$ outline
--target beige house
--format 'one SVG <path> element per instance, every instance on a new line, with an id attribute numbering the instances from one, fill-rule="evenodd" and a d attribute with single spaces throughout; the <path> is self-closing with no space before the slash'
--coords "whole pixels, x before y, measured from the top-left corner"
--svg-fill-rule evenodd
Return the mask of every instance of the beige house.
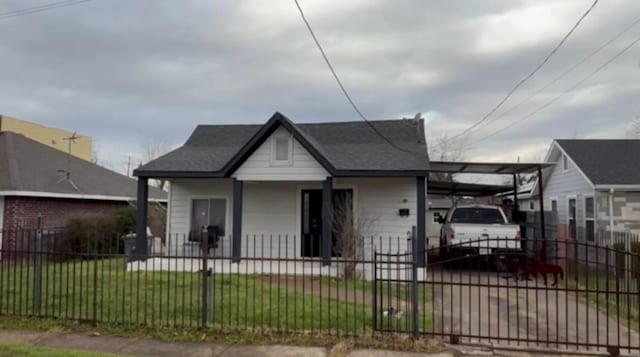
<path id="1" fill-rule="evenodd" d="M 49 127 L 3 115 L 0 115 L 0 132 L 12 132 L 20 134 L 32 140 L 72 155 L 87 161 L 92 161 L 92 138 L 85 135 L 76 134 L 73 132 L 57 128 Z"/>

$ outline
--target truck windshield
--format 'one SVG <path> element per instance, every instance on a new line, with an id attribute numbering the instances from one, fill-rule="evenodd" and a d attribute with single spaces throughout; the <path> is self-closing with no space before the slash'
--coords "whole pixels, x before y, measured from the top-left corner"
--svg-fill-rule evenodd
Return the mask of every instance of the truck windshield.
<path id="1" fill-rule="evenodd" d="M 451 218 L 451 223 L 462 223 L 485 224 L 496 224 L 494 223 L 505 224 L 504 219 L 498 209 L 488 208 L 478 208 L 469 207 L 467 208 L 456 208 Z"/>

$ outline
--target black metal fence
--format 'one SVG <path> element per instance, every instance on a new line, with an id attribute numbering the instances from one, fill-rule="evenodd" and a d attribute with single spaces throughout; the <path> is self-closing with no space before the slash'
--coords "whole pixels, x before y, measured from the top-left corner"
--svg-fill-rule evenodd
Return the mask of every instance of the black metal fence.
<path id="1" fill-rule="evenodd" d="M 3 243 L 0 253 L 0 314 L 7 316 L 26 316 L 73 320 L 97 324 L 233 329 L 246 329 L 256 331 L 272 331 L 320 332 L 329 334 L 356 335 L 373 331 L 373 251 L 379 247 L 391 252 L 406 252 L 407 241 L 406 237 L 374 237 L 358 239 L 345 255 L 335 245 L 330 266 L 324 266 L 317 250 L 304 251 L 299 237 L 287 235 L 251 235 L 242 238 L 242 259 L 236 263 L 231 255 L 230 238 L 223 235 L 212 240 L 205 231 L 200 237 L 193 234 L 173 234 L 165 239 L 149 238 L 149 254 L 143 257 L 135 253 L 135 237 L 119 237 L 102 233 L 88 233 L 78 238 L 62 230 L 5 230 L 0 233 Z M 400 292 L 401 288 L 391 287 L 398 294 L 397 301 L 408 301 L 412 296 Z M 320 246 L 318 237 L 305 237 L 308 244 Z M 396 264 L 410 266 L 413 262 L 409 259 Z"/>
<path id="2" fill-rule="evenodd" d="M 526 248 L 505 239 L 462 241 L 447 247 L 427 249 L 427 267 L 419 267 L 413 254 L 413 241 L 404 237 L 359 238 L 347 250 L 334 243 L 331 265 L 324 266 L 317 250 L 308 248 L 319 244 L 314 238 L 285 235 L 252 235 L 243 237 L 240 262 L 231 257 L 228 237 L 177 235 L 150 240 L 148 256 L 135 255 L 133 237 L 118 237 L 102 233 L 70 238 L 65 231 L 5 231 L 0 232 L 3 244 L 0 253 L 0 314 L 7 316 L 29 316 L 128 326 L 156 326 L 273 332 L 316 332 L 335 335 L 354 335 L 395 332 L 433 336 L 453 342 L 477 342 L 561 349 L 640 350 L 640 254 L 631 242 L 609 246 L 575 240 L 559 234 L 547 240 L 527 238 Z"/>

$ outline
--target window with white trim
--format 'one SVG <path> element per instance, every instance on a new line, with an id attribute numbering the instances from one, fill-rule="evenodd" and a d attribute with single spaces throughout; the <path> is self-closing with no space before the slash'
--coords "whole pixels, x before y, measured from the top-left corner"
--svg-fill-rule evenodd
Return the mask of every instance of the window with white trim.
<path id="1" fill-rule="evenodd" d="M 568 166 L 568 160 L 567 156 L 563 154 L 562 157 L 562 162 L 563 172 L 564 172 L 568 171 L 569 167 Z"/>
<path id="2" fill-rule="evenodd" d="M 594 197 L 585 197 L 585 220 L 586 238 L 588 242 L 595 242 L 595 210 Z"/>
<path id="3" fill-rule="evenodd" d="M 293 150 L 293 141 L 291 135 L 274 135 L 271 140 L 271 165 L 276 166 L 287 166 L 292 164 Z"/>

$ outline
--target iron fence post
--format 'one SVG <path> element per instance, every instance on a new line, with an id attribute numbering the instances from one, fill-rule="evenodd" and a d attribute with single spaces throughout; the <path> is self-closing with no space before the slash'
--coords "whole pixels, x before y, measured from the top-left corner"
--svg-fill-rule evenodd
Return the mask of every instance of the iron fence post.
<path id="1" fill-rule="evenodd" d="M 93 318 L 93 326 L 97 326 L 97 309 L 98 301 L 97 297 L 98 291 L 98 257 L 99 259 L 98 252 L 98 234 L 97 232 L 92 236 L 94 237 L 93 260 L 93 282 L 94 280 L 93 308 L 92 312 Z"/>
<path id="2" fill-rule="evenodd" d="M 41 311 L 41 299 L 42 277 L 42 255 L 41 257 L 42 249 L 42 230 L 38 228 L 35 235 L 35 248 L 34 246 L 35 254 L 34 281 L 33 296 L 33 307 L 32 311 L 34 316 L 39 316 Z"/>
<path id="3" fill-rule="evenodd" d="M 631 269 L 632 271 L 631 262 L 631 233 L 628 227 L 624 235 L 624 244 L 625 250 L 624 259 L 625 275 L 624 273 L 625 279 L 625 291 L 627 291 L 626 288 L 630 287 L 631 279 Z M 625 297 L 629 298 L 629 296 L 625 293 Z"/>
<path id="4" fill-rule="evenodd" d="M 200 239 L 201 240 L 202 260 L 202 304 L 201 319 L 202 327 L 206 329 L 209 314 L 208 311 L 208 260 L 208 238 L 207 231 L 205 227 L 203 227 Z"/>
<path id="5" fill-rule="evenodd" d="M 373 300 L 372 302 L 373 312 L 373 327 L 374 331 L 376 330 L 378 325 L 377 322 L 378 315 L 377 306 L 377 284 L 378 286 L 377 279 L 377 252 L 374 248 L 373 255 L 373 292 L 372 296 Z"/>
<path id="6" fill-rule="evenodd" d="M 412 252 L 413 250 L 412 259 L 412 265 L 411 263 L 412 271 L 412 313 L 413 317 L 412 322 L 412 335 L 414 339 L 418 339 L 419 335 L 419 323 L 418 300 L 417 281 L 418 259 L 418 255 L 422 253 L 418 251 L 418 242 L 417 237 L 418 236 L 414 235 L 412 241 Z"/>

